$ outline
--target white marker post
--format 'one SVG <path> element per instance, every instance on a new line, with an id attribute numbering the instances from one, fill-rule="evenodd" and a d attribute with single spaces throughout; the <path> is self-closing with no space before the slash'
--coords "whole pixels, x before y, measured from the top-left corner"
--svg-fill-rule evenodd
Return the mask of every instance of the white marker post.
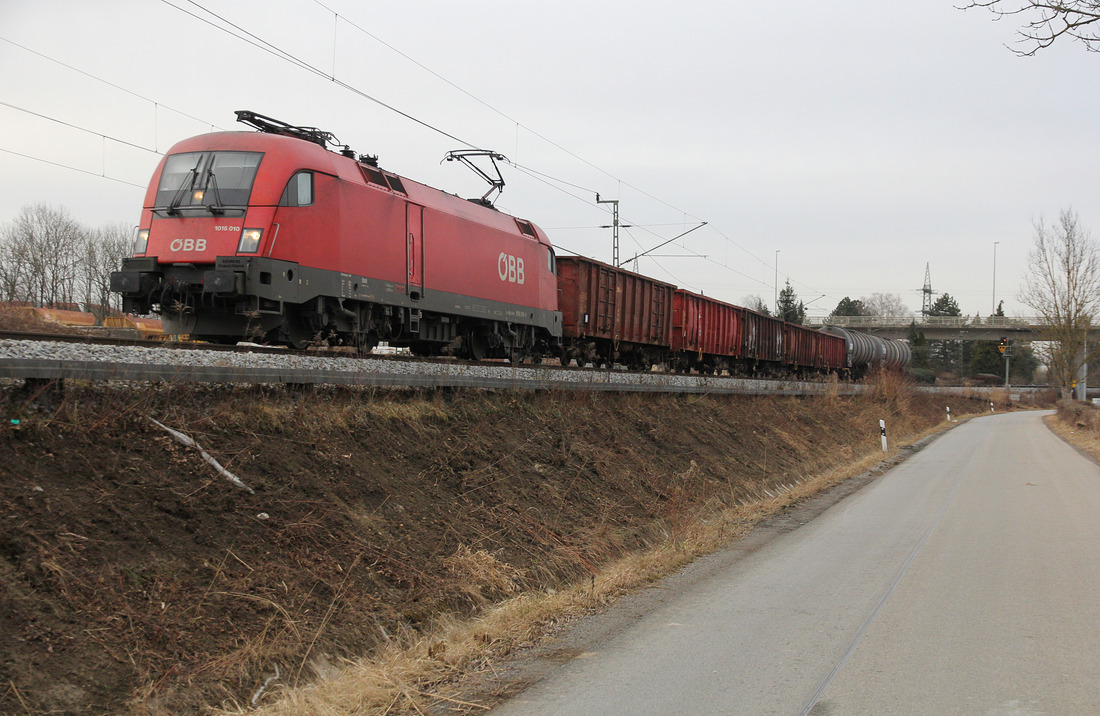
<path id="1" fill-rule="evenodd" d="M 951 419 L 950 408 L 949 405 L 946 409 L 947 413 L 947 422 L 951 423 Z"/>
<path id="2" fill-rule="evenodd" d="M 990 409 L 991 413 L 995 412 L 994 405 L 994 404 L 991 400 L 990 403 Z"/>
<path id="3" fill-rule="evenodd" d="M 882 448 L 883 452 L 888 452 L 887 444 L 886 429 L 884 420 L 879 420 L 881 436 Z"/>

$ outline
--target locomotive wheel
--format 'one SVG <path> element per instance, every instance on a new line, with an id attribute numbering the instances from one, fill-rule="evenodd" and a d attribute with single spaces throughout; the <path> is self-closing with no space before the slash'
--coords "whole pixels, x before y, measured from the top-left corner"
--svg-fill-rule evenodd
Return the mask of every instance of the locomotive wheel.
<path id="1" fill-rule="evenodd" d="M 303 350 L 311 344 L 314 335 L 305 319 L 294 316 L 287 316 L 286 320 L 285 329 L 288 344 L 293 348 L 297 350 Z"/>
<path id="2" fill-rule="evenodd" d="M 465 342 L 466 346 L 466 357 L 472 360 L 479 361 L 484 360 L 489 350 L 488 340 L 484 335 L 474 334 L 470 334 Z"/>

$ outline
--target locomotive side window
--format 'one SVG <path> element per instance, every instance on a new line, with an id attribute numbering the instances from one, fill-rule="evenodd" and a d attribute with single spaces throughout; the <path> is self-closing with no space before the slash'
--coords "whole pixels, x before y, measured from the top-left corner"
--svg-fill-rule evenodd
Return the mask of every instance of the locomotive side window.
<path id="1" fill-rule="evenodd" d="M 313 183 L 313 172 L 301 171 L 293 175 L 289 181 L 280 199 L 279 206 L 311 206 L 314 200 Z"/>
<path id="2" fill-rule="evenodd" d="M 555 254 L 552 248 L 547 247 L 548 261 L 548 267 L 551 274 L 556 274 L 556 263 Z"/>

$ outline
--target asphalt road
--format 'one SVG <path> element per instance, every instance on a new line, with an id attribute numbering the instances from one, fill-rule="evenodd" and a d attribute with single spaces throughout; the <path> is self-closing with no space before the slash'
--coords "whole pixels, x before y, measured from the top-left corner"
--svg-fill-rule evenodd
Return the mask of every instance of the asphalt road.
<path id="1" fill-rule="evenodd" d="M 492 712 L 498 716 L 606 714 L 768 714 L 828 716 L 905 714 L 1003 716 L 1100 714 L 1100 468 L 1049 433 L 1036 412 L 989 416 L 960 425 L 899 466 L 814 519 L 673 596 L 561 666 L 552 674 Z"/>

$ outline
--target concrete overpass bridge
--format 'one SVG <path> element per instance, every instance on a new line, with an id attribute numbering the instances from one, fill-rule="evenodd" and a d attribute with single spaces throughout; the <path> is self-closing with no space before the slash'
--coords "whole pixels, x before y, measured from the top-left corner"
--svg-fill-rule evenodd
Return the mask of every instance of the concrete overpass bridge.
<path id="1" fill-rule="evenodd" d="M 906 339 L 909 335 L 910 327 L 913 323 L 930 340 L 999 340 L 1003 337 L 1013 340 L 1042 340 L 1046 321 L 1037 317 L 962 317 L 936 316 L 899 318 L 878 316 L 841 316 L 832 318 L 818 317 L 807 317 L 804 324 L 813 326 L 832 325 L 878 335 L 884 338 Z M 1093 326 L 1089 331 L 1089 341 L 1100 340 L 1100 326 Z"/>

